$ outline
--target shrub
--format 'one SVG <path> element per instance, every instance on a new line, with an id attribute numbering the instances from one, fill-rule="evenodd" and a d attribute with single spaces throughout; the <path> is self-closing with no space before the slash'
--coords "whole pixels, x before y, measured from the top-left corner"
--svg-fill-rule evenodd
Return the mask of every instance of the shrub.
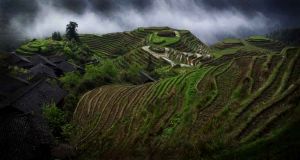
<path id="1" fill-rule="evenodd" d="M 66 116 L 65 112 L 58 108 L 55 103 L 51 103 L 49 104 L 45 104 L 42 108 L 42 113 L 44 117 L 47 121 L 54 135 L 60 135 L 61 129 L 61 128 L 65 123 L 66 125 Z"/>
<path id="2" fill-rule="evenodd" d="M 86 68 L 86 73 L 84 77 L 85 80 L 89 80 L 101 77 L 104 78 L 116 78 L 118 71 L 116 67 L 115 66 L 112 61 L 106 61 L 101 65 L 87 65 Z"/>
<path id="3" fill-rule="evenodd" d="M 68 95 L 65 99 L 65 103 L 63 107 L 67 112 L 66 115 L 67 118 L 71 118 L 72 114 L 73 111 L 76 105 L 81 94 L 86 92 L 97 87 L 115 82 L 119 80 L 118 73 L 119 72 L 116 67 L 115 67 L 111 61 L 106 61 L 101 64 L 103 65 L 99 64 L 93 65 L 95 64 L 86 65 L 85 70 L 85 74 L 81 75 L 81 74 L 77 72 L 73 72 L 65 74 L 64 76 L 59 79 L 65 89 L 69 91 Z"/>
<path id="4" fill-rule="evenodd" d="M 122 72 L 121 79 L 128 82 L 136 84 L 138 84 L 142 81 L 140 73 L 141 69 L 142 71 L 142 66 L 141 66 L 137 64 L 134 64 L 130 65 L 128 69 L 127 69 Z"/>
<path id="5" fill-rule="evenodd" d="M 63 108 L 66 112 L 66 116 L 68 120 L 71 119 L 76 105 L 79 99 L 79 95 L 78 93 L 74 93 L 72 90 L 65 98 L 64 100 L 64 104 Z"/>
<path id="6" fill-rule="evenodd" d="M 68 139 L 70 138 L 72 134 L 75 127 L 71 124 L 68 123 L 66 124 L 61 127 L 62 129 L 62 134 L 63 138 Z"/>
<path id="7" fill-rule="evenodd" d="M 72 42 L 68 42 L 64 45 L 63 52 L 68 58 L 73 60 L 76 64 L 81 65 L 91 61 L 93 59 L 93 55 L 88 47 L 84 44 Z"/>
<path id="8" fill-rule="evenodd" d="M 50 127 L 55 127 L 59 126 L 59 127 L 63 125 L 66 121 L 65 118 L 65 114 L 62 110 L 57 107 L 55 103 L 50 103 L 52 104 L 47 104 L 43 106 L 43 115 L 47 120 L 49 123 Z"/>
<path id="9" fill-rule="evenodd" d="M 72 52 L 72 50 L 67 46 L 65 46 L 63 50 L 66 55 L 71 56 Z"/>
<path id="10" fill-rule="evenodd" d="M 87 65 L 85 68 L 85 73 L 81 79 L 79 86 L 78 84 L 77 92 L 80 93 L 86 92 L 88 90 L 104 85 L 109 84 L 115 81 L 118 81 L 118 70 L 112 62 L 113 61 L 104 61 L 102 65 L 98 64 L 99 65 Z"/>
<path id="11" fill-rule="evenodd" d="M 104 72 L 106 76 L 110 76 L 110 77 L 114 78 L 116 77 L 118 73 L 117 69 L 113 63 L 112 61 L 107 61 L 105 62 L 104 62 L 102 67 L 101 67 L 103 74 Z"/>
<path id="12" fill-rule="evenodd" d="M 59 80 L 62 82 L 63 86 L 66 90 L 70 90 L 76 86 L 80 81 L 81 75 L 77 72 L 68 72 L 70 73 L 66 73 L 63 77 L 62 76 Z"/>

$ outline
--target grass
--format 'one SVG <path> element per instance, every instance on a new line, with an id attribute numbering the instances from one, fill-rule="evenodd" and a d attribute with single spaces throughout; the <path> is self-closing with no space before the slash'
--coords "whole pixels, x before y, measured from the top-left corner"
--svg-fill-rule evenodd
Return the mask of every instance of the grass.
<path id="1" fill-rule="evenodd" d="M 264 41 L 262 42 L 266 41 L 270 41 L 270 39 L 265 36 L 261 35 L 254 35 L 256 36 L 251 36 L 246 40 L 254 42 L 259 42 Z"/>
<path id="2" fill-rule="evenodd" d="M 177 32 L 176 37 L 162 37 L 158 36 L 158 32 L 156 32 L 152 34 L 149 37 L 149 41 L 151 44 L 163 46 L 168 46 L 176 43 L 180 40 L 180 36 Z"/>
<path id="3" fill-rule="evenodd" d="M 215 159 L 225 160 L 234 159 L 242 159 L 246 160 L 255 159 L 272 159 L 276 160 L 287 159 L 299 159 L 299 154 L 298 150 L 300 146 L 300 141 L 299 137 L 300 133 L 300 124 L 299 117 L 293 117 L 292 120 L 286 122 L 288 125 L 273 131 L 269 137 L 263 138 L 247 144 L 247 143 L 237 148 L 231 148 L 216 156 L 215 155 Z M 296 112 L 299 113 L 299 107 L 298 105 Z"/>
<path id="4" fill-rule="evenodd" d="M 66 43 L 65 41 L 55 41 L 51 39 L 37 39 L 39 40 L 34 40 L 20 46 L 18 50 L 17 48 L 17 53 L 25 55 L 33 55 L 39 53 L 44 54 L 48 54 L 55 51 L 62 50 Z"/>
<path id="5" fill-rule="evenodd" d="M 225 55 L 232 54 L 236 53 L 240 48 L 241 47 L 235 47 L 231 48 L 228 48 L 220 50 L 222 49 L 216 49 L 212 50 L 211 55 L 212 53 L 213 57 L 217 58 L 221 57 Z"/>
<path id="6" fill-rule="evenodd" d="M 226 43 L 231 44 L 240 44 L 241 42 L 241 40 L 239 39 L 231 38 L 227 38 L 225 39 L 221 42 L 228 44 Z"/>

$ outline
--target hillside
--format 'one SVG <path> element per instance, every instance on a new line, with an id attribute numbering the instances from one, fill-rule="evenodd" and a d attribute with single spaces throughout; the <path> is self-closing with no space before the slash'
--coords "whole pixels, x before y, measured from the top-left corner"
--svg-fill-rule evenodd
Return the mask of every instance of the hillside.
<path id="1" fill-rule="evenodd" d="M 282 126 L 297 116 L 297 107 L 295 102 L 299 99 L 299 75 L 296 70 L 299 65 L 299 49 L 288 49 L 279 55 L 259 55 L 247 56 L 247 54 L 216 66 L 208 64 L 190 73 L 153 83 L 137 86 L 107 86 L 87 92 L 79 102 L 74 115 L 74 123 L 82 128 L 77 132 L 75 144 L 79 147 L 85 146 L 97 152 L 110 153 L 114 151 L 127 152 L 126 148 L 133 148 L 140 149 L 146 153 L 161 154 L 167 153 L 174 154 L 171 148 L 175 149 L 177 153 L 187 152 L 191 155 L 199 149 L 206 146 L 213 150 L 228 147 L 232 144 L 238 145 L 253 142 L 258 139 L 268 137 Z M 100 144 L 93 142 L 98 139 Z M 94 148 L 96 144 L 100 148 Z"/>
<path id="2" fill-rule="evenodd" d="M 278 147 L 273 150 L 268 150 L 265 144 L 274 140 L 282 138 L 282 134 L 293 125 L 299 123 L 299 86 L 300 48 L 286 47 L 281 43 L 262 36 L 253 36 L 244 40 L 234 39 L 227 39 L 211 47 L 211 54 L 213 58 L 194 66 L 188 73 L 150 83 L 138 85 L 109 85 L 94 89 L 84 94 L 79 101 L 73 116 L 73 123 L 78 127 L 71 143 L 81 151 L 85 151 L 81 157 L 100 158 L 117 158 L 126 157 L 130 159 L 148 158 L 153 159 L 186 159 L 196 159 L 200 157 L 210 159 L 232 158 L 246 155 L 261 159 L 279 159 L 287 154 L 282 153 L 281 145 L 292 146 L 299 143 L 299 138 L 293 143 L 289 141 L 285 143 L 276 141 Z M 184 49 L 175 45 L 170 45 L 168 51 L 175 54 L 167 57 L 175 61 L 174 57 L 182 55 L 183 51 L 195 51 L 196 45 L 187 40 L 180 40 L 189 43 L 181 45 Z M 182 58 L 178 58 L 182 64 L 192 64 Z M 290 151 L 291 157 L 298 156 L 295 151 Z M 262 148 L 255 150 L 256 145 Z M 134 58 L 129 58 L 129 62 Z M 249 148 L 246 152 L 244 148 Z"/>
<path id="3" fill-rule="evenodd" d="M 44 39 L 34 39 L 23 44 L 14 52 L 1 57 L 1 71 L 6 73 L 0 76 L 6 84 L 11 79 L 26 87 L 20 89 L 15 85 L 14 94 L 4 94 L 5 91 L 0 90 L 1 99 L 14 99 L 1 107 L 14 107 L 18 99 L 13 96 L 25 92 L 34 94 L 39 101 L 24 93 L 22 103 L 34 105 L 23 110 L 24 104 L 15 107 L 22 116 L 35 111 L 32 117 L 37 116 L 48 121 L 48 125 L 39 128 L 51 128 L 47 130 L 55 139 L 47 139 L 47 145 L 52 149 L 51 156 L 63 159 L 69 157 L 80 160 L 87 159 L 296 159 L 300 156 L 297 149 L 300 145 L 299 115 L 300 81 L 300 47 L 289 46 L 282 42 L 264 36 L 256 35 L 244 39 L 228 38 L 211 46 L 206 45 L 189 31 L 163 27 L 147 27 L 124 32 L 112 33 L 102 35 L 86 34 L 79 35 L 80 42 L 68 41 L 64 36 L 62 40 Z M 36 87 L 43 84 L 51 94 Z M 10 60 L 5 63 L 8 56 Z M 7 81 L 6 74 L 10 77 Z"/>

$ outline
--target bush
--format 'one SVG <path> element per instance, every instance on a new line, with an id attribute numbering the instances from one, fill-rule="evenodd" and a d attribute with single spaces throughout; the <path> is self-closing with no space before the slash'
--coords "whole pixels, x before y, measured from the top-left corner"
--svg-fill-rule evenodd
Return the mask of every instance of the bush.
<path id="1" fill-rule="evenodd" d="M 85 68 L 85 73 L 81 79 L 77 89 L 76 92 L 80 94 L 81 93 L 83 93 L 91 89 L 102 86 L 103 85 L 109 84 L 113 82 L 118 81 L 118 70 L 112 62 L 113 61 L 106 61 L 101 65 L 87 65 Z"/>
<path id="2" fill-rule="evenodd" d="M 90 64 L 92 65 L 86 65 L 85 70 L 85 74 L 83 75 L 77 72 L 73 72 L 65 74 L 64 76 L 59 79 L 65 89 L 69 91 L 69 95 L 65 98 L 65 103 L 63 107 L 67 112 L 68 110 L 67 117 L 70 118 L 76 104 L 81 94 L 86 92 L 97 87 L 115 82 L 119 80 L 118 75 L 118 71 L 111 61 L 105 61 L 102 65 L 98 64 L 96 65 Z"/>
<path id="3" fill-rule="evenodd" d="M 65 44 L 63 50 L 64 53 L 68 58 L 73 60 L 76 64 L 81 65 L 89 62 L 92 61 L 93 57 L 93 55 L 88 47 L 84 44 L 72 42 L 70 41 Z"/>
<path id="4" fill-rule="evenodd" d="M 91 80 L 97 78 L 102 78 L 102 79 L 106 78 L 104 77 L 113 79 L 117 77 L 118 71 L 116 67 L 115 66 L 112 61 L 106 61 L 101 65 L 87 65 L 86 68 L 86 74 L 84 75 L 84 79 L 87 80 Z"/>
<path id="5" fill-rule="evenodd" d="M 44 117 L 47 121 L 54 135 L 60 135 L 61 129 L 62 126 L 66 124 L 66 116 L 65 112 L 58 108 L 55 103 L 50 103 L 52 104 L 45 104 L 42 109 L 42 113 Z"/>
<path id="6" fill-rule="evenodd" d="M 64 104 L 63 108 L 66 112 L 66 116 L 68 120 L 72 119 L 72 116 L 75 108 L 79 99 L 79 94 L 72 91 L 73 92 L 71 92 L 66 96 L 64 100 Z"/>
<path id="7" fill-rule="evenodd" d="M 67 46 L 65 46 L 63 50 L 65 54 L 72 57 L 72 50 Z"/>
<path id="8" fill-rule="evenodd" d="M 128 82 L 132 83 L 137 84 L 141 83 L 142 81 L 140 73 L 141 69 L 142 71 L 142 66 L 141 66 L 137 64 L 133 64 L 131 65 L 130 65 L 128 69 L 124 70 L 121 76 L 121 79 Z"/>
<path id="9" fill-rule="evenodd" d="M 47 104 L 43 106 L 43 115 L 47 120 L 51 128 L 52 127 L 59 127 L 61 126 L 66 122 L 65 117 L 65 113 L 60 109 L 55 105 L 57 104 L 52 103 L 51 104 Z"/>
<path id="10" fill-rule="evenodd" d="M 127 72 L 128 76 L 131 77 L 135 77 L 139 76 L 141 70 L 141 66 L 137 64 L 134 64 L 130 66 Z"/>
<path id="11" fill-rule="evenodd" d="M 77 72 L 71 72 L 67 73 L 62 77 L 58 80 L 60 80 L 61 83 L 62 81 L 63 86 L 65 89 L 71 91 L 69 90 L 73 90 L 71 89 L 77 86 L 75 85 L 78 85 L 80 81 L 81 77 L 81 75 Z"/>
<path id="12" fill-rule="evenodd" d="M 62 126 L 62 135 L 65 139 L 69 139 L 71 136 L 75 127 L 71 124 L 68 123 Z"/>

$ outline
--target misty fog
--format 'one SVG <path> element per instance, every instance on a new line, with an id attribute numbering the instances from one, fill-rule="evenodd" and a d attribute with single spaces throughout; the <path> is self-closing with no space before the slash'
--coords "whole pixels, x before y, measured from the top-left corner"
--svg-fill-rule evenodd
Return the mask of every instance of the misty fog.
<path id="1" fill-rule="evenodd" d="M 223 10 L 213 10 L 208 8 L 203 5 L 196 4 L 195 1 L 177 0 L 156 0 L 145 10 L 141 11 L 129 5 L 119 5 L 117 10 L 110 14 L 104 14 L 94 9 L 92 5 L 87 5 L 82 13 L 76 13 L 59 6 L 53 4 L 53 2 L 37 1 L 38 5 L 38 10 L 36 15 L 30 23 L 23 24 L 22 17 L 14 17 L 10 22 L 10 27 L 18 31 L 27 38 L 38 38 L 50 36 L 52 32 L 57 31 L 64 32 L 66 24 L 70 21 L 74 21 L 79 24 L 78 33 L 91 33 L 100 34 L 130 30 L 138 27 L 161 26 L 167 26 L 179 29 L 186 29 L 191 31 L 203 41 L 210 44 L 215 42 L 223 36 L 229 36 L 240 37 L 246 34 L 261 33 L 265 32 L 273 25 L 268 25 L 269 19 L 262 14 L 258 12 L 251 16 L 244 15 L 234 8 Z"/>

